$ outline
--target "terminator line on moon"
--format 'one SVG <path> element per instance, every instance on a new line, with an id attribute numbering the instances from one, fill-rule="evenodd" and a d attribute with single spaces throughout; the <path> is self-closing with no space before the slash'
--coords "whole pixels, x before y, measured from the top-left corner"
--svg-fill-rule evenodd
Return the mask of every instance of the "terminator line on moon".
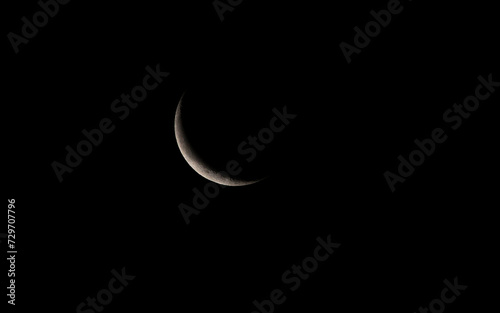
<path id="1" fill-rule="evenodd" d="M 193 148 L 190 141 L 186 135 L 183 123 L 183 102 L 184 94 L 179 102 L 176 110 L 174 126 L 176 140 L 181 153 L 187 162 L 198 174 L 207 179 L 220 185 L 233 186 L 243 186 L 252 184 L 260 181 L 263 179 L 253 180 L 246 180 L 236 177 L 232 177 L 229 175 L 223 175 L 218 171 L 207 164 L 203 159 Z"/>

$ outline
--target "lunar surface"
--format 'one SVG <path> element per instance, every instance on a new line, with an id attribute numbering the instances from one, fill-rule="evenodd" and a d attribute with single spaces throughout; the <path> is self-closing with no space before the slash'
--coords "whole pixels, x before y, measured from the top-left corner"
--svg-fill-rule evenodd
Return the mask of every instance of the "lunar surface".
<path id="1" fill-rule="evenodd" d="M 190 140 L 185 128 L 185 124 L 183 120 L 184 116 L 183 114 L 185 106 L 184 101 L 185 93 L 180 100 L 176 111 L 174 124 L 176 140 L 181 153 L 187 162 L 198 174 L 207 179 L 220 185 L 233 186 L 243 186 L 252 184 L 260 181 L 263 179 L 252 180 L 239 177 L 233 177 L 225 172 L 225 169 L 218 169 L 209 164 L 202 156 L 200 153 Z M 245 171 L 244 163 L 242 164 L 243 172 Z M 230 158 L 226 161 L 229 162 Z"/>

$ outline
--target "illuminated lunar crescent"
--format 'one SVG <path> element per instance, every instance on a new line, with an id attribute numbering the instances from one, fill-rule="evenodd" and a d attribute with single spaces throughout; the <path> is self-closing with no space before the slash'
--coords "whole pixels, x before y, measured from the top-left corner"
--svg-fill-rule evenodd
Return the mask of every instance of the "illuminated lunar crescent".
<path id="1" fill-rule="evenodd" d="M 183 102 L 184 94 L 178 104 L 175 116 L 175 120 L 174 124 L 176 140 L 181 153 L 187 162 L 198 174 L 207 179 L 220 185 L 233 186 L 243 186 L 252 184 L 260 181 L 263 179 L 253 180 L 245 180 L 238 177 L 232 177 L 224 172 L 217 170 L 206 163 L 200 155 L 193 147 L 185 131 L 183 123 Z"/>

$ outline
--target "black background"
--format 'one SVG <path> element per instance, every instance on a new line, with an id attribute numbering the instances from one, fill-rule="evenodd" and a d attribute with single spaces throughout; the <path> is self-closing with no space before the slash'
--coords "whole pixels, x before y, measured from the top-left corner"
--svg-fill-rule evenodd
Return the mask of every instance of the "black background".
<path id="1" fill-rule="evenodd" d="M 339 47 L 341 41 L 353 44 L 354 28 L 371 21 L 370 10 L 386 9 L 387 1 L 302 2 L 245 0 L 221 23 L 210 1 L 188 2 L 135 1 L 110 3 L 74 1 L 60 7 L 59 13 L 16 55 L 5 35 L 3 42 L 3 60 L 4 174 L 6 197 L 16 199 L 17 288 L 16 312 L 28 312 L 28 308 L 73 313 L 79 304 L 107 286 L 112 270 L 124 268 L 136 277 L 104 310 L 108 312 L 168 310 L 183 311 L 255 312 L 252 301 L 268 299 L 272 289 L 283 288 L 281 274 L 313 253 L 317 238 L 329 235 L 342 246 L 295 292 L 286 291 L 287 300 L 275 312 L 334 312 L 380 310 L 388 312 L 413 312 L 440 296 L 444 278 L 470 286 L 456 301 L 446 307 L 447 312 L 481 312 L 494 306 L 496 291 L 492 288 L 497 177 L 497 92 L 454 132 L 441 120 L 444 111 L 474 92 L 478 75 L 500 78 L 497 10 L 488 1 L 437 5 L 430 1 L 402 2 L 404 10 L 348 65 Z M 178 150 L 173 124 L 177 102 L 187 89 L 203 98 L 202 90 L 209 90 L 216 97 L 198 105 L 219 128 L 227 125 L 227 138 L 256 134 L 272 117 L 271 109 L 285 106 L 298 117 L 268 147 L 275 161 L 269 179 L 247 187 L 228 187 L 186 226 L 177 206 L 182 202 L 191 205 L 192 188 L 203 188 L 207 181 L 191 169 Z M 382 174 L 386 171 L 396 172 L 398 155 L 407 156 L 415 147 L 413 140 L 428 138 L 435 127 L 445 128 L 449 138 L 392 194 Z M 81 130 L 95 128 L 104 117 L 112 118 L 117 128 L 60 184 L 50 164 L 64 161 L 66 144 L 74 147 L 82 139 Z M 146 66 L 158 65 L 171 75 L 122 121 L 109 109 L 112 101 L 142 82 Z M 5 33 L 20 33 L 22 15 L 30 18 L 39 8 L 35 0 L 4 4 Z M 216 96 L 232 95 L 236 111 L 212 117 L 209 108 L 220 109 Z M 245 118 L 245 109 L 258 116 L 250 129 L 234 128 L 236 116 Z M 210 123 L 199 128 L 199 133 L 211 132 Z"/>

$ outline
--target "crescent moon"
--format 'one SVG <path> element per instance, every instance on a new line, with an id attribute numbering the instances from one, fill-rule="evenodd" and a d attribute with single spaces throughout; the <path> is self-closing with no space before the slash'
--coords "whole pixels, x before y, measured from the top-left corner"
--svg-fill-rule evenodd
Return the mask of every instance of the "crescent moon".
<path id="1" fill-rule="evenodd" d="M 228 186 L 243 186 L 252 184 L 260 181 L 263 179 L 255 180 L 245 180 L 235 177 L 228 176 L 230 174 L 224 175 L 223 173 L 208 165 L 199 154 L 195 151 L 186 135 L 182 119 L 183 116 L 182 111 L 184 94 L 180 100 L 176 110 L 174 126 L 175 130 L 175 135 L 178 146 L 182 155 L 187 162 L 198 174 L 207 179 L 218 184 Z"/>

